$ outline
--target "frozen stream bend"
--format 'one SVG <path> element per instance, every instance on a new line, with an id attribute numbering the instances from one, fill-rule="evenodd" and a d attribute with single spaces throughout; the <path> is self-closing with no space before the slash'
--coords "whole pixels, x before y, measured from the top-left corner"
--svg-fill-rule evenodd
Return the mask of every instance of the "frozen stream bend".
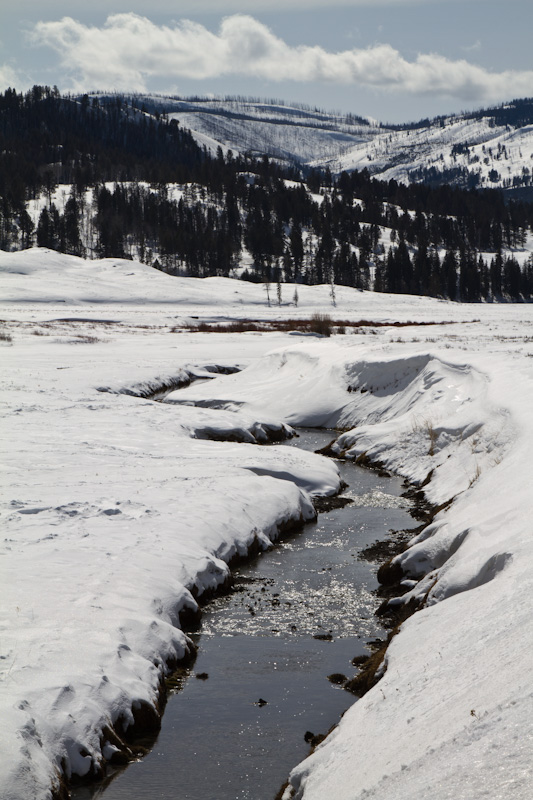
<path id="1" fill-rule="evenodd" d="M 342 494 L 354 502 L 320 515 L 319 520 L 236 571 L 235 592 L 212 601 L 205 607 L 197 640 L 199 651 L 193 674 L 178 694 L 169 699 L 157 743 L 148 757 L 117 776 L 105 791 L 77 790 L 72 800 L 101 796 L 107 800 L 147 800 L 155 796 L 172 800 L 198 800 L 215 797 L 219 800 L 272 800 L 291 769 L 309 750 L 304 733 L 325 734 L 356 698 L 327 681 L 326 676 L 333 673 L 355 674 L 351 659 L 368 653 L 365 643 L 385 634 L 374 614 L 378 602 L 374 594 L 376 565 L 359 558 L 360 551 L 391 530 L 413 526 L 408 503 L 400 497 L 401 480 L 381 477 L 350 462 L 339 463 L 342 477 L 350 486 Z M 333 431 L 300 431 L 300 438 L 291 442 L 300 448 L 317 449 L 331 442 Z"/>
<path id="2" fill-rule="evenodd" d="M 417 795 L 478 800 L 481 785 L 491 799 L 512 796 L 529 800 L 533 778 L 533 698 L 528 677 L 533 671 L 533 616 L 529 612 L 533 588 L 533 505 L 531 454 L 533 447 L 533 375 L 526 327 L 501 340 L 489 334 L 476 347 L 464 341 L 462 351 L 404 349 L 404 353 L 358 345 L 338 348 L 335 343 L 300 345 L 271 354 L 239 376 L 231 376 L 210 387 L 184 390 L 187 402 L 215 403 L 257 413 L 266 407 L 292 424 L 334 426 L 350 429 L 338 439 L 333 451 L 354 458 L 370 458 L 422 488 L 427 501 L 443 509 L 393 562 L 395 575 L 412 581 L 412 589 L 391 604 L 415 603 L 421 610 L 405 621 L 387 651 L 384 674 L 377 686 L 349 709 L 334 732 L 292 773 L 283 800 L 323 800 L 324 796 L 344 800 L 408 800 Z"/>
<path id="3" fill-rule="evenodd" d="M 6 501 L 3 508 L 2 565 L 10 579 L 2 583 L 2 638 L 0 700 L 2 711 L 0 781 L 6 800 L 49 799 L 51 785 L 57 797 L 65 790 L 64 778 L 99 778 L 103 762 L 120 758 L 127 737 L 157 725 L 162 678 L 191 651 L 191 641 L 179 626 L 183 614 L 198 607 L 196 598 L 215 590 L 228 579 L 230 559 L 270 545 L 281 535 L 315 517 L 311 495 L 336 493 L 339 486 L 338 470 L 328 459 L 288 448 L 284 452 L 250 443 L 265 438 L 265 430 L 283 433 L 286 426 L 266 415 L 256 416 L 188 407 L 174 409 L 123 393 L 128 387 L 172 383 L 175 375 L 167 373 L 168 353 L 162 354 L 159 376 L 152 347 L 139 351 L 139 340 L 120 333 L 120 343 L 127 343 L 123 359 L 103 341 L 74 354 L 70 340 L 44 344 L 36 361 L 33 346 L 46 337 L 31 336 L 5 351 L 9 388 L 7 448 L 4 452 Z M 60 322 L 51 329 L 60 332 L 73 323 Z M 96 391 L 103 386 L 113 387 L 115 393 Z M 214 430 L 222 441 L 208 441 Z M 223 441 L 239 435 L 241 443 Z"/>

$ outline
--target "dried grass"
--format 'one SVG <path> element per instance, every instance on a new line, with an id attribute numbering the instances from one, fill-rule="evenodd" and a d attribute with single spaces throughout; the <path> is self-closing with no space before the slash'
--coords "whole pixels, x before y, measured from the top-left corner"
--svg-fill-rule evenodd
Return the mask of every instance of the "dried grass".
<path id="1" fill-rule="evenodd" d="M 449 322 L 414 322 L 410 321 L 402 322 L 398 321 L 392 322 L 372 321 L 364 319 L 356 321 L 341 319 L 333 319 L 328 314 L 316 313 L 311 318 L 291 318 L 274 320 L 242 319 L 233 320 L 226 323 L 212 323 L 203 321 L 191 322 L 173 327 L 171 332 L 230 333 L 275 331 L 286 332 L 295 330 L 297 331 L 318 333 L 325 336 L 330 336 L 333 332 L 343 333 L 351 329 L 393 327 L 398 328 L 416 326 L 447 325 L 455 323 Z"/>

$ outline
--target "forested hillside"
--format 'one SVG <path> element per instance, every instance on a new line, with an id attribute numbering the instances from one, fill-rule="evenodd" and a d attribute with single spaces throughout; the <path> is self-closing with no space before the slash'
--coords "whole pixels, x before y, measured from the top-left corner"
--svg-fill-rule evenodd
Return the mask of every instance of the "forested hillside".
<path id="1" fill-rule="evenodd" d="M 367 169 L 332 175 L 330 171 L 291 166 L 269 158 L 218 150 L 214 158 L 206 147 L 201 148 L 179 121 L 126 97 L 62 97 L 56 89 L 36 87 L 24 96 L 11 89 L 0 97 L 0 249 L 11 250 L 37 245 L 85 257 L 132 257 L 174 274 L 202 277 L 213 275 L 240 277 L 255 281 L 340 284 L 379 291 L 419 294 L 465 301 L 530 299 L 533 295 L 533 203 L 505 200 L 500 190 L 475 190 L 374 180 Z"/>
<path id="2" fill-rule="evenodd" d="M 296 103 L 289 104 L 274 100 L 267 101 L 244 97 L 206 98 L 141 95 L 122 96 L 135 107 L 180 121 L 200 144 L 215 153 L 217 146 L 237 152 L 266 153 L 280 161 L 324 169 L 328 166 L 335 175 L 342 171 L 367 168 L 372 175 L 382 180 L 394 179 L 406 183 L 420 182 L 435 185 L 449 184 L 463 188 L 500 188 L 510 197 L 533 200 L 533 98 L 517 99 L 492 108 L 393 125 L 338 112 L 329 112 Z M 95 94 L 101 103 L 116 102 L 117 94 Z"/>

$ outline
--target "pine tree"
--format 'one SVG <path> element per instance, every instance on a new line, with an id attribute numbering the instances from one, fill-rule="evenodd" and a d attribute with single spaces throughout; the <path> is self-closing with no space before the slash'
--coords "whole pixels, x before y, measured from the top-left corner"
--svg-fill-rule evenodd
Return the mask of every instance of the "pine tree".
<path id="1" fill-rule="evenodd" d="M 70 254 L 78 256 L 83 256 L 84 252 L 79 229 L 79 218 L 80 214 L 78 202 L 73 192 L 66 203 L 63 217 L 64 235 L 65 240 L 64 245 L 64 251 Z"/>
<path id="2" fill-rule="evenodd" d="M 445 255 L 442 264 L 444 292 L 445 294 L 450 300 L 455 301 L 457 298 L 458 266 L 457 259 L 454 251 L 448 250 Z"/>
<path id="3" fill-rule="evenodd" d="M 493 299 L 501 299 L 502 295 L 503 264 L 503 259 L 501 250 L 498 250 L 497 255 L 491 260 L 489 272 L 490 291 Z"/>

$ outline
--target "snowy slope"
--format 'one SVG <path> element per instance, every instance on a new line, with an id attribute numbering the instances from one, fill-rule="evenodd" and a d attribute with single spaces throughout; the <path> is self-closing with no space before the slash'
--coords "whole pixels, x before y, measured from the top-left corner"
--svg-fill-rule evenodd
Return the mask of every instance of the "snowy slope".
<path id="1" fill-rule="evenodd" d="M 87 260 L 43 248 L 32 248 L 28 250 L 11 252 L 0 251 L 0 303 L 7 302 L 13 305 L 32 303 L 43 306 L 54 306 L 58 318 L 66 314 L 62 304 L 96 308 L 100 305 L 113 304 L 113 312 L 98 310 L 95 315 L 109 314 L 112 319 L 120 319 L 123 307 L 168 306 L 167 313 L 174 322 L 200 315 L 205 319 L 222 322 L 228 319 L 247 318 L 307 317 L 311 314 L 325 309 L 332 313 L 330 285 L 298 286 L 298 307 L 293 306 L 294 284 L 282 284 L 282 307 L 273 302 L 270 307 L 264 285 L 218 277 L 197 280 L 172 276 L 141 263 L 124 259 Z M 361 292 L 350 287 L 336 286 L 335 292 L 338 316 L 373 319 L 375 314 L 390 320 L 451 320 L 465 318 L 460 306 L 435 299 L 406 296 L 395 297 L 394 312 L 385 313 L 390 296 L 371 292 Z M 477 316 L 477 309 L 469 315 Z M 524 251 L 524 260 L 530 251 Z"/>
<path id="2" fill-rule="evenodd" d="M 268 307 L 262 287 L 221 279 L 174 279 L 130 261 L 91 262 L 40 250 L 0 254 L 4 296 L 0 302 L 2 363 L 1 399 L 7 434 L 3 452 L 2 561 L 7 579 L 1 582 L 0 784 L 6 800 L 45 799 L 61 774 L 90 773 L 117 748 L 113 732 L 133 721 L 132 708 L 155 703 L 162 672 L 191 645 L 179 626 L 179 610 L 196 606 L 195 596 L 223 582 L 231 555 L 275 538 L 281 525 L 311 516 L 310 494 L 334 492 L 339 482 L 333 462 L 298 450 L 255 447 L 258 432 L 296 424 L 341 426 L 338 448 L 351 457 L 365 452 L 420 485 L 433 469 L 426 491 L 432 503 L 454 500 L 397 561 L 414 584 L 411 592 L 425 607 L 403 624 L 388 653 L 383 679 L 347 712 L 338 728 L 290 777 L 296 797 L 395 800 L 411 797 L 529 797 L 531 782 L 533 631 L 529 609 L 533 586 L 531 451 L 533 444 L 533 355 L 530 305 L 465 306 L 429 299 L 339 290 L 336 309 L 330 309 L 329 286 L 301 287 L 299 307 Z M 348 319 L 439 322 L 431 327 L 365 327 L 347 335 L 311 341 L 297 335 L 172 333 L 174 326 L 189 319 L 305 317 L 317 309 Z M 163 385 L 212 365 L 248 368 L 175 393 L 167 405 L 122 394 L 126 390 Z M 236 441 L 206 441 L 209 432 Z"/>
<path id="3" fill-rule="evenodd" d="M 460 114 L 412 125 L 390 127 L 357 117 L 302 107 L 239 99 L 188 99 L 136 96 L 134 101 L 139 107 L 144 101 L 152 112 L 165 113 L 190 130 L 200 145 L 215 153 L 219 144 L 224 151 L 263 153 L 279 158 L 322 168 L 328 166 L 333 173 L 365 168 L 377 177 L 407 182 L 438 178 L 438 174 L 446 173 L 446 182 L 485 188 L 533 188 L 533 125 L 512 126 L 503 122 L 498 109 L 488 109 L 484 115 Z"/>
<path id="4" fill-rule="evenodd" d="M 435 125 L 412 130 L 386 131 L 345 151 L 341 156 L 326 160 L 316 160 L 316 166 L 328 165 L 333 172 L 366 168 L 375 176 L 385 180 L 393 179 L 406 183 L 423 179 L 425 171 L 432 170 L 438 175 L 446 171 L 463 170 L 474 179 L 476 188 L 511 188 L 519 181 L 531 186 L 533 182 L 528 179 L 533 175 L 533 125 L 515 129 L 504 126 L 496 126 L 489 117 L 478 120 L 455 118 L 444 119 L 441 125 Z M 448 182 L 454 183 L 454 177 L 450 176 Z"/>
<path id="5" fill-rule="evenodd" d="M 226 149 L 231 149 L 235 152 L 267 153 L 277 158 L 295 161 L 306 162 L 328 158 L 332 152 L 340 154 L 345 153 L 354 145 L 364 141 L 368 136 L 368 126 L 349 125 L 331 121 L 311 121 L 298 117 L 287 120 L 265 115 L 242 118 L 219 116 L 212 113 L 186 111 L 169 114 L 170 118 L 177 118 L 182 126 L 190 129 L 199 144 L 207 144 L 213 152 L 215 142 L 221 143 Z M 210 143 L 200 137 L 210 137 Z"/>
<path id="6" fill-rule="evenodd" d="M 224 151 L 266 153 L 275 157 L 292 161 L 305 162 L 343 153 L 352 145 L 367 140 L 374 128 L 374 123 L 366 119 L 349 115 L 329 113 L 296 104 L 292 105 L 269 101 L 256 101 L 241 99 L 183 99 L 140 95 L 127 98 L 138 107 L 144 106 L 149 112 L 165 113 L 169 119 L 177 119 L 181 126 L 189 129 L 199 144 L 214 153 L 220 144 Z"/>
<path id="7" fill-rule="evenodd" d="M 505 125 L 496 125 L 490 114 L 480 119 L 459 116 L 453 116 L 415 128 L 390 128 L 373 125 L 350 124 L 336 115 L 315 114 L 305 117 L 295 109 L 284 108 L 282 113 L 274 106 L 254 104 L 240 104 L 240 113 L 232 107 L 231 101 L 217 103 L 183 104 L 185 110 L 170 113 L 169 117 L 178 119 L 183 126 L 189 128 L 200 144 L 205 144 L 213 153 L 219 143 L 225 151 L 264 153 L 321 168 L 329 167 L 333 173 L 366 168 L 375 176 L 385 180 L 395 179 L 401 182 L 424 180 L 426 170 L 433 170 L 436 174 L 452 170 L 464 170 L 478 188 L 512 188 L 515 184 L 533 186 L 533 125 L 515 129 Z M 464 178 L 450 176 L 447 182 L 465 182 Z"/>

